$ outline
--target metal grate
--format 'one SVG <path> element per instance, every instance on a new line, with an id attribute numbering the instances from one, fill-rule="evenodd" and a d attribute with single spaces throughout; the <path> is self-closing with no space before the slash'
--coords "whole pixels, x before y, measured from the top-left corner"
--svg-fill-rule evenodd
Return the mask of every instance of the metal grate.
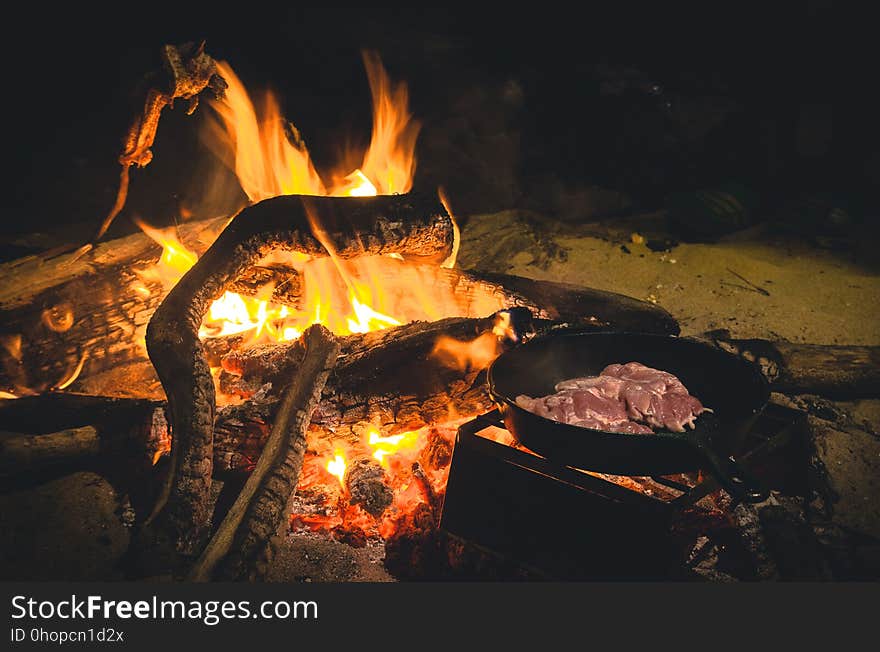
<path id="1" fill-rule="evenodd" d="M 532 453 L 479 435 L 489 428 L 504 428 L 497 410 L 462 424 L 457 433 L 440 526 L 452 535 L 510 559 L 547 577 L 564 579 L 657 579 L 670 577 L 682 563 L 682 552 L 672 533 L 676 517 L 708 495 L 720 492 L 717 483 L 709 476 L 693 474 L 648 478 L 631 478 L 586 472 L 563 466 Z M 764 411 L 747 438 L 740 461 L 750 467 L 791 442 L 803 413 L 770 403 Z"/>

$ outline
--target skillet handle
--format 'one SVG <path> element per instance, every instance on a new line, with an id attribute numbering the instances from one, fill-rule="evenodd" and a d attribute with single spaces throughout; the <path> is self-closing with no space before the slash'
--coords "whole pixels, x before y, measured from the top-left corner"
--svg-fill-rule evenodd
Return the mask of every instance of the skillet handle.
<path id="1" fill-rule="evenodd" d="M 726 492 L 737 502 L 752 503 L 764 502 L 769 496 L 770 491 L 732 457 L 722 458 L 699 438 L 688 438 L 697 447 L 708 465 L 708 469 Z"/>

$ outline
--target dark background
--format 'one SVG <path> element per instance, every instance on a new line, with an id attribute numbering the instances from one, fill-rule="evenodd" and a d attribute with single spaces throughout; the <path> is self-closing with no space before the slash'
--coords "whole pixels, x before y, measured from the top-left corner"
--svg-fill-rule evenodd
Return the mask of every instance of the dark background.
<path id="1" fill-rule="evenodd" d="M 393 78 L 409 83 L 413 113 L 424 122 L 418 145 L 417 186 L 446 185 L 457 209 L 465 214 L 525 206 L 572 220 L 661 207 L 669 193 L 737 181 L 758 194 L 766 213 L 805 193 L 821 193 L 847 208 L 860 226 L 875 226 L 880 162 L 876 148 L 875 58 L 864 18 L 836 9 L 832 2 L 803 2 L 760 7 L 729 3 L 696 11 L 649 5 L 617 5 L 615 9 L 548 7 L 477 9 L 294 9 L 243 4 L 233 13 L 206 4 L 170 15 L 142 5 L 107 11 L 38 9 L 6 23 L 7 106 L 13 111 L 4 136 L 7 164 L 13 174 L 11 205 L 7 202 L 1 229 L 7 234 L 51 229 L 68 224 L 98 224 L 114 200 L 119 144 L 137 101 L 134 89 L 144 73 L 157 67 L 161 44 L 206 39 L 208 54 L 229 61 L 250 89 L 274 88 L 280 95 L 286 116 L 299 127 L 319 168 L 334 163 L 342 146 L 367 144 L 370 131 L 369 89 L 359 50 L 377 48 Z M 179 219 L 181 206 L 205 216 L 224 207 L 203 201 L 209 176 L 218 166 L 197 137 L 204 107 L 188 118 L 180 106 L 163 115 L 150 167 L 133 171 L 130 202 L 110 234 L 134 230 L 129 217 L 137 215 L 159 225 Z M 596 187 L 622 192 L 628 201 L 603 203 L 583 190 Z M 225 201 L 241 201 L 241 195 L 229 181 Z"/>

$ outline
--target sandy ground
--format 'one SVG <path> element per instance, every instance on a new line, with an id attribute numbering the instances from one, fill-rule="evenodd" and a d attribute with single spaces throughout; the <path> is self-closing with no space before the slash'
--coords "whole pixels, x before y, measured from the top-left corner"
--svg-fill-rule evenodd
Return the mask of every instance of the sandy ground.
<path id="1" fill-rule="evenodd" d="M 662 218 L 650 216 L 630 224 L 607 228 L 600 225 L 569 226 L 510 211 L 472 217 L 462 231 L 461 267 L 571 283 L 603 289 L 658 303 L 678 320 L 685 335 L 720 328 L 728 329 L 734 337 L 775 339 L 822 344 L 880 344 L 880 270 L 855 261 L 862 255 L 860 242 L 851 250 L 822 249 L 802 239 L 753 231 L 740 233 L 713 244 L 679 244 L 666 251 L 652 251 L 648 246 L 631 241 L 632 232 L 663 239 L 657 230 Z M 766 291 L 767 296 L 752 287 L 737 274 Z"/>

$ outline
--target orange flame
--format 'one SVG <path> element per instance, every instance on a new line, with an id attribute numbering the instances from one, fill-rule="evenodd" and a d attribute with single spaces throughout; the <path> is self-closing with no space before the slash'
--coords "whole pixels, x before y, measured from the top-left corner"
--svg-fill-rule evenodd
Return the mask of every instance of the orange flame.
<path id="1" fill-rule="evenodd" d="M 224 98 L 210 102 L 220 119 L 220 124 L 211 126 L 212 142 L 220 145 L 219 150 L 233 152 L 235 172 L 246 194 L 254 202 L 275 196 L 292 194 L 346 196 L 367 196 L 408 192 L 411 188 L 416 165 L 415 146 L 420 126 L 408 111 L 408 87 L 403 83 L 392 83 L 377 53 L 364 51 L 363 58 L 371 89 L 373 108 L 373 132 L 369 147 L 364 154 L 361 167 L 350 172 L 335 170 L 329 175 L 335 182 L 327 184 L 315 169 L 302 137 L 294 125 L 283 118 L 278 101 L 273 94 L 267 93 L 258 111 L 251 100 L 244 85 L 227 62 L 218 62 L 218 69 L 228 84 Z"/>
<path id="2" fill-rule="evenodd" d="M 377 189 L 364 174 L 360 169 L 356 169 L 355 171 L 343 178 L 344 184 L 334 188 L 333 194 L 337 196 L 374 196 L 378 194 Z"/>
<path id="3" fill-rule="evenodd" d="M 364 175 L 373 181 L 380 194 L 406 193 L 411 189 L 416 163 L 414 152 L 420 124 L 414 120 L 408 110 L 408 90 L 404 83 L 392 84 L 377 53 L 365 51 L 363 57 L 371 89 L 373 104 L 373 128 L 372 139 L 361 166 Z"/>
<path id="4" fill-rule="evenodd" d="M 178 238 L 174 229 L 157 229 L 136 218 L 134 222 L 145 234 L 162 247 L 162 253 L 156 264 L 149 268 L 137 272 L 141 278 L 147 281 L 160 282 L 165 290 L 170 290 L 197 261 L 197 256 L 186 247 Z M 149 288 L 136 285 L 135 290 L 142 294 L 150 294 Z"/>
<path id="5" fill-rule="evenodd" d="M 339 480 L 341 486 L 345 487 L 344 481 L 347 465 L 344 453 L 342 449 L 336 449 L 334 452 L 334 458 L 326 463 L 326 470 L 333 475 Z"/>
<path id="6" fill-rule="evenodd" d="M 392 82 L 375 53 L 364 53 L 364 62 L 369 79 L 373 106 L 373 134 L 359 168 L 347 174 L 332 172 L 329 184 L 319 175 L 296 128 L 283 120 L 278 101 L 269 93 L 256 108 L 244 86 L 227 63 L 219 63 L 220 71 L 229 84 L 225 98 L 211 102 L 219 119 L 212 123 L 214 147 L 229 157 L 244 191 L 252 201 L 288 194 L 361 196 L 409 192 L 415 168 L 415 145 L 420 125 L 409 113 L 406 84 Z M 322 323 L 339 336 L 387 328 L 415 320 L 434 320 L 463 313 L 452 287 L 437 283 L 437 273 L 406 265 L 401 257 L 376 256 L 340 261 L 315 216 L 309 214 L 312 230 L 328 251 L 329 258 L 292 257 L 281 262 L 292 267 L 300 277 L 302 291 L 294 306 L 273 300 L 273 287 L 264 285 L 255 296 L 243 296 L 229 290 L 212 303 L 198 333 L 202 339 L 235 334 L 244 336 L 243 345 L 297 339 L 310 324 Z M 140 228 L 164 248 L 156 266 L 141 273 L 143 284 L 134 284 L 132 290 L 144 296 L 152 294 L 147 281 L 159 282 L 167 293 L 195 263 L 198 256 L 181 243 L 173 230 L 158 230 L 138 221 Z M 502 308 L 501 301 L 481 298 L 466 305 L 468 313 L 488 314 Z M 441 267 L 454 267 L 460 235 L 456 224 L 453 250 Z M 449 212 L 447 198 L 441 192 L 441 200 Z"/>
<path id="7" fill-rule="evenodd" d="M 211 103 L 220 121 L 212 125 L 214 144 L 233 155 L 235 172 L 244 191 L 252 201 L 288 194 L 358 196 L 407 192 L 411 188 L 415 165 L 414 148 L 420 125 L 409 114 L 407 85 L 391 82 L 376 53 L 363 53 L 373 100 L 373 135 L 361 167 L 347 174 L 332 173 L 335 184 L 326 184 L 316 170 L 298 130 L 283 119 L 277 99 L 270 93 L 256 109 L 244 86 L 227 62 L 219 62 L 219 70 L 229 85 L 224 98 Z M 199 333 L 202 338 L 248 333 L 248 343 L 269 340 L 282 341 L 296 339 L 311 323 L 323 323 L 339 335 L 365 332 L 401 324 L 380 305 L 388 303 L 381 283 L 374 279 L 369 267 L 357 261 L 344 264 L 335 256 L 316 219 L 311 219 L 313 230 L 329 251 L 332 267 L 319 260 L 299 263 L 305 289 L 302 306 L 285 306 L 272 301 L 272 288 L 264 286 L 256 297 L 247 297 L 229 291 L 212 303 Z M 139 226 L 164 249 L 158 264 L 141 274 L 144 280 L 160 281 L 166 291 L 175 285 L 198 258 L 179 241 L 173 231 L 155 229 L 139 222 Z M 134 291 L 146 295 L 150 290 L 138 285 Z"/>
<path id="8" fill-rule="evenodd" d="M 234 169 L 244 191 L 253 202 L 281 195 L 295 194 L 326 195 L 326 190 L 312 163 L 308 152 L 295 127 L 283 119 L 278 102 L 272 93 L 266 93 L 261 112 L 256 110 L 243 84 L 227 62 L 217 63 L 219 72 L 228 84 L 224 98 L 210 102 L 222 121 L 222 128 L 213 130 L 234 153 Z M 285 134 L 285 124 L 289 130 Z"/>
<path id="9" fill-rule="evenodd" d="M 502 310 L 496 313 L 492 329 L 483 333 L 472 340 L 462 341 L 446 336 L 439 337 L 436 342 L 431 354 L 443 365 L 463 372 L 486 369 L 502 352 L 502 341 L 506 339 L 513 341 L 518 341 L 518 335 L 511 322 L 510 312 Z"/>
<path id="10" fill-rule="evenodd" d="M 395 454 L 404 449 L 410 449 L 416 446 L 419 438 L 419 431 L 410 431 L 395 435 L 387 436 L 382 436 L 378 430 L 373 426 L 369 426 L 367 430 L 367 443 L 373 450 L 373 458 L 377 460 L 383 467 L 388 467 L 388 462 L 387 457 Z"/>
<path id="11" fill-rule="evenodd" d="M 432 352 L 432 356 L 436 357 L 445 366 L 464 372 L 471 370 L 481 370 L 489 366 L 501 352 L 499 339 L 493 332 L 487 332 L 470 341 L 462 341 L 446 336 L 439 337 Z"/>

